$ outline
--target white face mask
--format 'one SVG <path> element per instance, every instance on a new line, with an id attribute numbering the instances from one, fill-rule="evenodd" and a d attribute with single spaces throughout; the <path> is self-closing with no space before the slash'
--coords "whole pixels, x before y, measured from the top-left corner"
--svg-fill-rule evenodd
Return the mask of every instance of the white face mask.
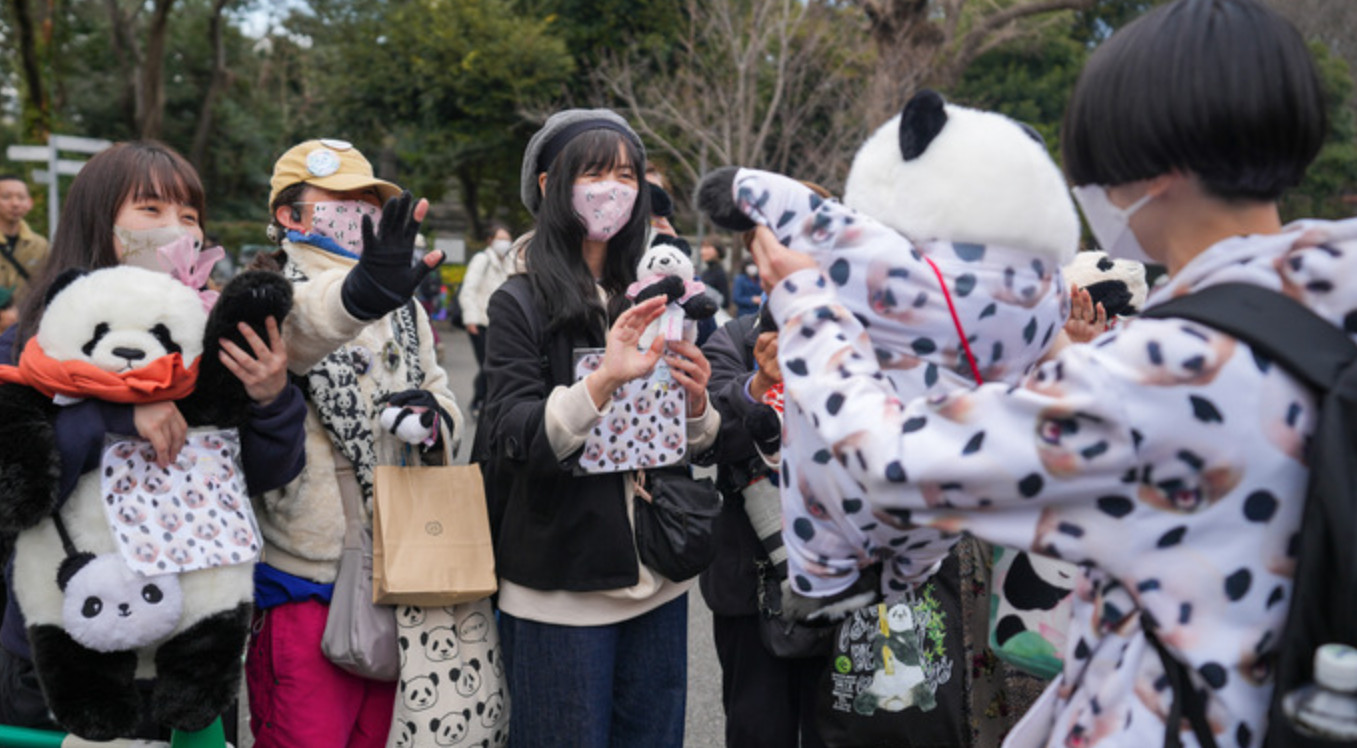
<path id="1" fill-rule="evenodd" d="M 167 246 L 189 233 L 183 226 L 169 226 L 146 229 L 127 229 L 114 225 L 113 233 L 122 247 L 122 264 L 140 267 L 158 272 L 169 272 L 158 255 L 157 250 L 161 247 Z M 195 241 L 195 248 L 200 249 L 202 243 Z"/>
<path id="2" fill-rule="evenodd" d="M 1129 218 L 1155 196 L 1148 193 L 1127 208 L 1121 209 L 1112 204 L 1107 194 L 1107 188 L 1099 185 L 1074 186 L 1071 191 L 1082 211 L 1098 244 L 1112 258 L 1133 260 L 1145 263 L 1157 263 L 1147 255 L 1129 225 Z"/>
<path id="3" fill-rule="evenodd" d="M 750 277 L 757 277 L 758 273 L 757 265 L 748 265 L 745 269 L 746 275 Z"/>
<path id="4" fill-rule="evenodd" d="M 496 239 L 491 242 L 490 248 L 502 256 L 510 250 L 512 246 L 512 242 L 507 239 Z"/>

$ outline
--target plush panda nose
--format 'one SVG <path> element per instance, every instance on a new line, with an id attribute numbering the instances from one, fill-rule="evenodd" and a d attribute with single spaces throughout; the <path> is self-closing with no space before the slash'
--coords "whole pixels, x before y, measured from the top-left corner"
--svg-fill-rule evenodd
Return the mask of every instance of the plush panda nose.
<path id="1" fill-rule="evenodd" d="M 119 609 L 120 615 L 124 617 L 130 614 L 130 605 L 127 603 L 119 603 Z"/>
<path id="2" fill-rule="evenodd" d="M 112 350 L 113 355 L 132 361 L 136 361 L 146 357 L 146 353 L 141 349 L 122 347 L 117 347 Z"/>

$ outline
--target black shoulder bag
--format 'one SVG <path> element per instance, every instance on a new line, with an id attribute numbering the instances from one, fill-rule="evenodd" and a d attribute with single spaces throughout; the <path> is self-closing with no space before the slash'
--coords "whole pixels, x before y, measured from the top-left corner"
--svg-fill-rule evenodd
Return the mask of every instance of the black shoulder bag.
<path id="1" fill-rule="evenodd" d="M 1314 391 L 1319 403 L 1319 420 L 1306 451 L 1310 474 L 1297 544 L 1299 555 L 1288 616 L 1275 657 L 1275 689 L 1269 709 L 1269 726 L 1264 744 L 1270 748 L 1318 748 L 1357 743 L 1320 740 L 1300 735 L 1281 708 L 1284 695 L 1313 679 L 1313 655 L 1318 646 L 1329 642 L 1357 645 L 1357 367 L 1352 366 L 1357 350 L 1348 335 L 1288 296 L 1256 286 L 1234 283 L 1208 287 L 1145 310 L 1144 317 L 1185 319 L 1205 324 L 1248 344 L 1256 355 L 1273 361 Z M 1165 746 L 1180 746 L 1177 714 L 1188 719 L 1201 745 L 1213 748 L 1216 744 L 1206 720 L 1204 695 L 1192 687 L 1185 665 L 1171 657 L 1147 626 L 1146 636 L 1159 652 L 1174 691 L 1174 704 L 1167 725 Z"/>

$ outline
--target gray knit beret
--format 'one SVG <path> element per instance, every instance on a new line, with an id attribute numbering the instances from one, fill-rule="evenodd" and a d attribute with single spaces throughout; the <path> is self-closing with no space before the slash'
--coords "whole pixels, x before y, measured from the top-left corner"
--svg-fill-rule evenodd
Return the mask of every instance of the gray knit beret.
<path id="1" fill-rule="evenodd" d="M 609 109 L 571 109 L 558 112 L 549 117 L 541 129 L 532 136 L 525 150 L 521 173 L 521 200 L 532 215 L 536 216 L 541 202 L 541 194 L 538 184 L 538 175 L 549 169 L 550 164 L 569 141 L 582 132 L 595 129 L 610 129 L 621 133 L 631 139 L 644 157 L 644 147 L 639 136 L 620 115 Z"/>

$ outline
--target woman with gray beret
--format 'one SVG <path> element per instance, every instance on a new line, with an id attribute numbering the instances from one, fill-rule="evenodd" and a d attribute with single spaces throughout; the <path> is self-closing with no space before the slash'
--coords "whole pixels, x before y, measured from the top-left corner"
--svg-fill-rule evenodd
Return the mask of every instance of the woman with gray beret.
<path id="1" fill-rule="evenodd" d="M 631 472 L 585 473 L 577 468 L 589 434 L 602 419 L 625 408 L 612 402 L 617 388 L 652 371 L 662 355 L 686 396 L 688 453 L 704 450 L 715 439 L 720 419 L 705 397 L 710 367 L 697 346 L 679 340 L 638 348 L 640 334 L 665 306 L 660 298 L 632 306 L 625 295 L 644 249 L 650 209 L 648 190 L 640 189 L 646 154 L 637 134 L 614 111 L 566 110 L 552 116 L 527 145 L 522 172 L 522 199 L 538 224 L 524 250 L 525 273 L 511 277 L 490 299 L 485 367 L 487 394 L 474 456 L 485 469 L 500 582 L 500 622 L 511 701 L 511 746 L 682 746 L 686 689 L 687 592 L 693 581 L 676 582 L 643 564 L 638 557 L 632 525 L 634 495 Z M 606 348 L 596 371 L 576 381 L 574 353 L 583 348 Z"/>

